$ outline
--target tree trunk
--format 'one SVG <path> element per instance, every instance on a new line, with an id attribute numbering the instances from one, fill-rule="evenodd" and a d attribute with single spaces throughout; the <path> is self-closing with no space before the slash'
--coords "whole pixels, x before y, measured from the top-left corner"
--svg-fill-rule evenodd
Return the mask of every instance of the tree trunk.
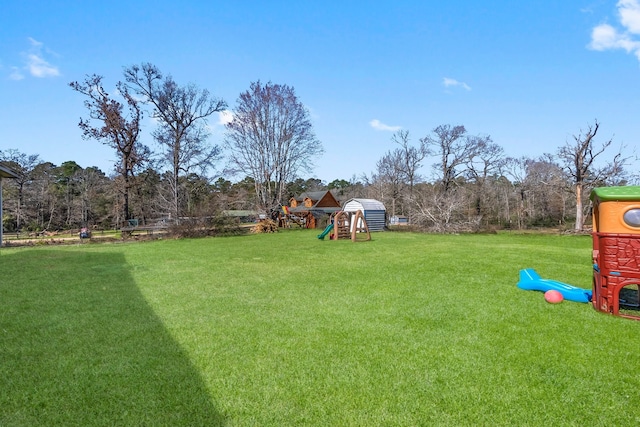
<path id="1" fill-rule="evenodd" d="M 576 184 L 576 212 L 575 231 L 582 231 L 584 224 L 584 219 L 582 201 L 582 191 L 583 189 L 581 184 Z"/>
<path id="2" fill-rule="evenodd" d="M 173 176 L 171 177 L 172 181 L 172 213 L 174 216 L 173 220 L 175 224 L 178 224 L 179 220 L 179 168 L 177 164 L 177 155 L 174 155 Z"/>

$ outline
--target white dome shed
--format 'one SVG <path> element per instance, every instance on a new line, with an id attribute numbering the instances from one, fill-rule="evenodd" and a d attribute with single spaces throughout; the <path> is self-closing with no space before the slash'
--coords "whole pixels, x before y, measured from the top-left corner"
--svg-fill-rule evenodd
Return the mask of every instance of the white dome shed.
<path id="1" fill-rule="evenodd" d="M 376 231 L 383 231 L 386 225 L 386 209 L 382 202 L 374 199 L 366 199 L 355 198 L 347 200 L 343 205 L 342 210 L 346 212 L 355 212 L 359 210 L 363 212 L 368 228 L 371 232 Z"/>

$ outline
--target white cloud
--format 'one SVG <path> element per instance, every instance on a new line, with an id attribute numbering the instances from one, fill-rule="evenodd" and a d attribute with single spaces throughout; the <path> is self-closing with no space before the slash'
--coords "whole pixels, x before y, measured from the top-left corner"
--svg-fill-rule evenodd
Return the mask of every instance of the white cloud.
<path id="1" fill-rule="evenodd" d="M 457 81 L 458 80 L 447 77 L 443 78 L 443 85 L 448 88 L 449 87 L 461 87 L 468 91 L 472 90 L 471 89 L 466 83 Z"/>
<path id="2" fill-rule="evenodd" d="M 31 76 L 39 78 L 54 77 L 59 76 L 60 72 L 57 66 L 50 64 L 45 58 L 45 53 L 52 54 L 52 52 L 45 49 L 43 43 L 29 37 L 28 39 L 31 46 L 27 51 L 22 53 L 25 64 L 22 68 L 12 67 L 11 80 L 20 80 L 24 78 L 24 74 L 23 71 L 28 72 Z"/>
<path id="3" fill-rule="evenodd" d="M 631 33 L 634 34 L 640 34 L 640 5 L 637 0 L 620 0 L 617 5 L 619 8 L 620 23 Z"/>
<path id="4" fill-rule="evenodd" d="M 617 47 L 617 40 L 620 37 L 617 32 L 615 28 L 607 24 L 602 24 L 593 28 L 591 37 L 591 41 L 589 45 L 590 48 L 596 50 L 600 51 Z"/>
<path id="5" fill-rule="evenodd" d="M 588 46 L 591 49 L 599 51 L 622 49 L 629 53 L 633 53 L 640 61 L 640 40 L 635 39 L 633 35 L 640 35 L 640 4 L 638 0 L 621 0 L 617 3 L 619 20 L 623 28 L 618 29 L 611 25 L 607 24 L 601 24 L 593 28 L 591 36 L 591 41 Z"/>
<path id="6" fill-rule="evenodd" d="M 9 76 L 9 79 L 17 81 L 20 80 L 24 79 L 24 75 L 18 67 L 11 67 L 11 72 Z"/>
<path id="7" fill-rule="evenodd" d="M 42 49 L 43 45 L 43 43 L 38 41 L 31 37 L 27 37 L 32 47 L 36 49 Z"/>
<path id="8" fill-rule="evenodd" d="M 218 112 L 218 125 L 223 125 L 223 126 L 229 123 L 233 120 L 233 114 L 230 110 L 225 110 L 221 112 Z"/>
<path id="9" fill-rule="evenodd" d="M 49 77 L 54 77 L 60 75 L 58 68 L 50 64 L 40 56 L 36 54 L 28 54 L 27 57 L 28 69 L 32 76 L 40 78 Z"/>
<path id="10" fill-rule="evenodd" d="M 390 126 L 385 124 L 381 122 L 377 119 L 372 119 L 369 123 L 372 128 L 376 130 L 383 131 L 391 131 L 393 132 L 401 130 L 403 128 L 400 126 Z"/>

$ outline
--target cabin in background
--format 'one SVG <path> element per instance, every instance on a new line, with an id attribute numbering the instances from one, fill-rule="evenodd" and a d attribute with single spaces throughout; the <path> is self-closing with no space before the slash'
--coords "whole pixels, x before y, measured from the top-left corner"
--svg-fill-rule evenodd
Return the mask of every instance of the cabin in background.
<path id="1" fill-rule="evenodd" d="M 289 219 L 304 227 L 313 229 L 325 226 L 331 214 L 341 210 L 341 204 L 330 191 L 319 191 L 315 192 L 309 192 L 303 193 L 297 197 L 294 197 L 289 200 L 289 205 L 287 209 Z"/>

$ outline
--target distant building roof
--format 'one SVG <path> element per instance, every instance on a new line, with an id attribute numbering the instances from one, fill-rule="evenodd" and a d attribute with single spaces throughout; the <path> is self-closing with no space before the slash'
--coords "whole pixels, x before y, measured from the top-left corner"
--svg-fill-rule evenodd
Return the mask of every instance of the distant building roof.
<path id="1" fill-rule="evenodd" d="M 0 165 L 0 178 L 18 178 L 18 175 L 10 169 L 2 165 Z"/>

